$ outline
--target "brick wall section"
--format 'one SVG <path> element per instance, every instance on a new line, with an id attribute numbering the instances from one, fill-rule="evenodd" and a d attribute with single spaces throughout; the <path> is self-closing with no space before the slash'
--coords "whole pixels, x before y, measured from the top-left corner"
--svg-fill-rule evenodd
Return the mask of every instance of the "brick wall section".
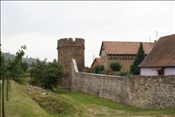
<path id="1" fill-rule="evenodd" d="M 175 76 L 158 77 L 129 76 L 125 77 L 121 77 L 105 75 L 94 74 L 79 72 L 76 68 L 76 60 L 72 61 L 72 73 L 71 71 L 72 77 L 72 91 L 76 92 L 81 91 L 92 95 L 111 100 L 116 101 L 116 102 L 125 104 L 142 108 L 156 108 L 156 109 L 160 108 L 175 107 Z"/>

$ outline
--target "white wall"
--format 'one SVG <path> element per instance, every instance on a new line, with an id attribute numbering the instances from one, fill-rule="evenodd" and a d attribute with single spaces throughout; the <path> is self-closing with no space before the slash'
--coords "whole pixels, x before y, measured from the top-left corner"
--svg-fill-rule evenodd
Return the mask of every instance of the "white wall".
<path id="1" fill-rule="evenodd" d="M 145 76 L 158 76 L 158 72 L 155 70 L 152 69 L 154 68 L 140 68 L 140 75 Z"/>
<path id="2" fill-rule="evenodd" d="M 175 75 L 175 68 L 165 68 L 164 71 L 164 75 Z"/>

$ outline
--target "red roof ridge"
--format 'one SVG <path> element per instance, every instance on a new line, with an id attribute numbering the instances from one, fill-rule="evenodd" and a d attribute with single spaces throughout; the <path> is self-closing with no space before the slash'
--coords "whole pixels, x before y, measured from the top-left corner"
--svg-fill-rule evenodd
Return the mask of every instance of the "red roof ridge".
<path id="1" fill-rule="evenodd" d="M 148 54 L 151 50 L 155 44 L 154 43 L 154 42 L 136 42 L 120 41 L 102 41 L 101 47 L 99 55 L 101 55 L 102 48 L 104 45 L 105 51 L 108 54 L 137 54 L 138 48 L 139 50 L 140 43 L 144 44 L 143 45 L 143 49 L 144 47 L 145 54 Z"/>

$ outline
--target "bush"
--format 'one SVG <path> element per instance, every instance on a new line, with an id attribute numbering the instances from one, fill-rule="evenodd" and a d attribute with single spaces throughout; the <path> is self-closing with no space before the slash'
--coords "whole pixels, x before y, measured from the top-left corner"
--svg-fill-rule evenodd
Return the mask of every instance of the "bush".
<path id="1" fill-rule="evenodd" d="M 92 68 L 87 67 L 82 71 L 88 73 L 92 73 L 94 69 Z"/>
<path id="2" fill-rule="evenodd" d="M 127 76 L 128 74 L 128 72 L 120 72 L 119 75 L 122 76 Z"/>
<path id="3" fill-rule="evenodd" d="M 61 84 L 62 78 L 65 77 L 65 72 L 64 72 L 62 67 L 60 66 L 56 60 L 52 61 L 54 62 L 46 63 L 46 60 L 42 61 L 39 60 L 39 58 L 35 64 L 34 63 L 32 69 L 30 70 L 31 76 L 31 82 L 29 82 L 33 85 L 39 86 L 47 89 L 53 90 L 53 88 L 54 88 Z"/>
<path id="4" fill-rule="evenodd" d="M 123 66 L 119 63 L 117 62 L 113 62 L 110 64 L 110 68 L 114 71 L 120 71 L 122 67 Z"/>
<path id="5" fill-rule="evenodd" d="M 112 71 L 111 69 L 106 69 L 104 72 L 104 74 L 109 75 L 111 75 Z"/>
<path id="6" fill-rule="evenodd" d="M 104 70 L 104 66 L 102 65 L 97 65 L 96 67 L 95 65 L 94 72 L 98 74 L 102 74 Z"/>

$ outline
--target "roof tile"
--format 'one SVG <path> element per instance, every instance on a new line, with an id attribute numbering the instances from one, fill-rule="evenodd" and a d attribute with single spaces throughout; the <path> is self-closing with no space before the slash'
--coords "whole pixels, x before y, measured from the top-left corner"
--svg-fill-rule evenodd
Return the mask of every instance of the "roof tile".
<path id="1" fill-rule="evenodd" d="M 107 54 L 137 54 L 138 50 L 140 46 L 140 42 L 117 42 L 107 41 L 103 41 L 102 44 L 105 48 Z M 146 42 L 142 42 L 145 54 L 148 54 L 150 52 L 154 45 L 154 43 Z M 101 51 L 100 52 L 101 54 Z"/>
<path id="2" fill-rule="evenodd" d="M 155 45 L 152 50 L 144 60 L 139 66 L 140 67 L 168 67 L 168 66 L 170 67 L 175 66 L 175 34 L 171 35 L 169 35 L 167 36 L 161 37 Z"/>

